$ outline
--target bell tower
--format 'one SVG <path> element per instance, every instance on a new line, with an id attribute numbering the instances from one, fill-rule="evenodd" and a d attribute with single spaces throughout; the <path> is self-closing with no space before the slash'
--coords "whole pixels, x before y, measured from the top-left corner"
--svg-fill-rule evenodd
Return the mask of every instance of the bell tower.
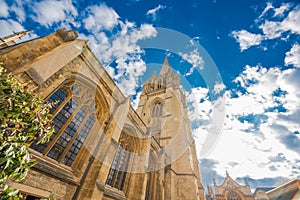
<path id="1" fill-rule="evenodd" d="M 192 133 L 188 116 L 186 101 L 185 96 L 180 87 L 180 83 L 179 76 L 172 70 L 166 57 L 164 61 L 158 77 L 155 71 L 150 78 L 144 84 L 137 112 L 143 121 L 149 128 L 149 133 L 158 141 L 164 152 L 162 169 L 163 171 L 161 179 L 163 180 L 164 184 L 163 193 L 164 199 L 193 199 L 204 200 L 204 190 L 202 184 L 195 147 L 195 143 L 192 137 Z"/>

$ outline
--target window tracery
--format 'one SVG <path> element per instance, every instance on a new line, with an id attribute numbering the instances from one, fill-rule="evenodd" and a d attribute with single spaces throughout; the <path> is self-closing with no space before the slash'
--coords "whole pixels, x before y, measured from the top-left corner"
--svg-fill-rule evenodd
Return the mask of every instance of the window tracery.
<path id="1" fill-rule="evenodd" d="M 92 92 L 86 87 L 79 83 L 70 82 L 66 82 L 48 98 L 48 102 L 57 102 L 51 110 L 53 117 L 54 132 L 50 139 L 50 142 L 43 144 L 37 144 L 34 142 L 31 146 L 31 148 L 55 160 L 68 166 L 71 166 L 75 159 L 84 142 L 92 128 L 96 120 L 95 115 L 96 107 L 95 109 L 94 98 L 92 98 Z"/>
<path id="2" fill-rule="evenodd" d="M 229 191 L 228 195 L 227 196 L 227 200 L 242 200 L 242 199 L 237 193 L 233 191 Z"/>

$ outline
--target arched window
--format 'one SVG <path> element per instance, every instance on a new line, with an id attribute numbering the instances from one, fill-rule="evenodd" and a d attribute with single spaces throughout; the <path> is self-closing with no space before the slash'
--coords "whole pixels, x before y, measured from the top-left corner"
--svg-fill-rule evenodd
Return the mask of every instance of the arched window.
<path id="1" fill-rule="evenodd" d="M 160 78 L 158 81 L 158 89 L 161 89 L 162 87 L 162 80 Z"/>
<path id="2" fill-rule="evenodd" d="M 242 200 L 242 199 L 237 193 L 233 191 L 229 191 L 227 196 L 227 200 Z"/>
<path id="3" fill-rule="evenodd" d="M 34 142 L 31 146 L 31 148 L 55 160 L 68 166 L 71 166 L 89 133 L 91 130 L 96 120 L 95 115 L 95 108 L 94 99 L 91 91 L 86 87 L 78 83 L 70 82 L 66 82 L 53 94 L 48 99 L 49 102 L 57 102 L 51 110 L 53 114 L 53 124 L 55 130 L 48 143 L 38 145 Z"/>
<path id="4" fill-rule="evenodd" d="M 120 143 L 119 145 L 115 156 L 106 182 L 109 185 L 120 190 L 123 190 L 129 165 L 130 157 L 131 152 L 133 151 L 133 146 L 132 141 L 128 136 L 127 138 L 123 132 L 120 139 Z"/>
<path id="5" fill-rule="evenodd" d="M 159 133 L 161 128 L 161 123 L 162 125 L 161 120 L 162 120 L 161 116 L 163 115 L 163 107 L 162 103 L 158 101 L 159 102 L 157 102 L 152 106 L 151 113 L 151 122 L 150 126 L 154 132 Z"/>
<path id="6" fill-rule="evenodd" d="M 163 107 L 161 103 L 159 102 L 158 102 L 154 104 L 151 111 L 151 117 L 158 117 L 162 116 L 163 111 Z"/>

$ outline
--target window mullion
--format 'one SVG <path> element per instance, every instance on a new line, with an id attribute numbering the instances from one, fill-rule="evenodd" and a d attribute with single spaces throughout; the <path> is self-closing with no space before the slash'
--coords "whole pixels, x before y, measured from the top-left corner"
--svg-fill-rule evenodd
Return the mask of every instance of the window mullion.
<path id="1" fill-rule="evenodd" d="M 120 161 L 121 161 L 122 155 L 124 151 L 124 147 L 123 146 L 118 157 L 118 161 L 117 162 L 115 171 L 113 175 L 112 182 L 111 186 L 112 184 L 112 188 L 113 187 L 115 183 L 117 174 L 118 174 Z"/>
<path id="2" fill-rule="evenodd" d="M 73 113 L 71 114 L 63 126 L 58 132 L 49 144 L 43 153 L 45 155 L 47 155 L 51 149 L 57 141 L 59 137 L 63 134 L 65 130 L 68 126 L 72 120 L 73 118 L 74 117 L 75 117 L 77 113 L 81 108 L 80 106 L 77 106 Z"/>
<path id="3" fill-rule="evenodd" d="M 58 162 L 61 162 L 62 160 L 65 156 L 71 147 L 76 138 L 80 132 L 82 128 L 86 122 L 89 118 L 90 116 L 87 115 L 81 123 L 74 135 L 72 137 L 65 149 L 60 157 L 59 156 Z"/>
<path id="4" fill-rule="evenodd" d="M 58 114 L 68 101 L 72 98 L 72 93 L 71 95 L 69 90 L 68 92 L 68 95 L 62 102 L 55 110 L 52 114 L 52 119 L 54 119 L 57 114 Z"/>
<path id="5" fill-rule="evenodd" d="M 123 165 L 121 170 L 121 174 L 119 180 L 120 180 L 118 184 L 117 188 L 120 190 L 124 174 L 124 173 L 126 169 L 127 161 L 128 163 L 129 152 L 124 151 L 125 155 L 126 153 L 125 157 Z"/>

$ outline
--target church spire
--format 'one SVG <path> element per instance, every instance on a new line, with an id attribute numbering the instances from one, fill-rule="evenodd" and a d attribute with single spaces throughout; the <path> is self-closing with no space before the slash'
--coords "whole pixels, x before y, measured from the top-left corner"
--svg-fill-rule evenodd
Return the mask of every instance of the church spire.
<path id="1" fill-rule="evenodd" d="M 169 72 L 170 66 L 168 61 L 168 57 L 166 56 L 164 60 L 163 65 L 160 72 L 160 75 L 165 74 L 168 72 Z"/>
<path id="2" fill-rule="evenodd" d="M 155 79 L 156 77 L 156 71 L 155 69 L 150 79 Z"/>

